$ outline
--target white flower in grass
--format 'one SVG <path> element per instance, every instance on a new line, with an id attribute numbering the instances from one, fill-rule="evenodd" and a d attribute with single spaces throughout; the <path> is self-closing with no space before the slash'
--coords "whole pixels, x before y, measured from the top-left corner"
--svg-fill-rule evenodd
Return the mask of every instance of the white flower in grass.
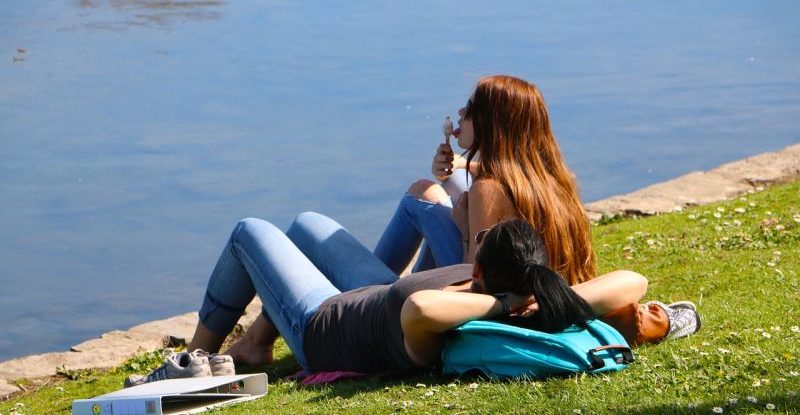
<path id="1" fill-rule="evenodd" d="M 715 226 L 715 231 L 719 232 L 723 230 L 724 229 L 720 226 Z"/>
<path id="2" fill-rule="evenodd" d="M 707 342 L 702 342 L 701 345 L 705 347 L 710 346 L 711 344 Z"/>
<path id="3" fill-rule="evenodd" d="M 733 223 L 734 226 L 739 227 L 742 225 L 742 222 L 738 220 L 734 220 Z"/>
<path id="4" fill-rule="evenodd" d="M 766 210 L 765 215 L 770 216 L 772 215 L 772 212 L 771 211 L 767 211 Z"/>
<path id="5" fill-rule="evenodd" d="M 776 264 L 773 262 L 767 262 L 766 265 L 770 267 L 775 267 Z"/>
<path id="6" fill-rule="evenodd" d="M 795 377 L 800 376 L 800 372 L 794 371 L 790 371 L 789 374 L 790 376 Z"/>
<path id="7" fill-rule="evenodd" d="M 761 387 L 762 385 L 761 380 L 757 380 L 750 386 L 753 387 Z"/>
<path id="8" fill-rule="evenodd" d="M 717 212 L 713 214 L 714 218 L 718 218 L 717 219 L 721 218 L 721 214 Z"/>
<path id="9" fill-rule="evenodd" d="M 747 209 L 740 207 L 733 210 L 737 213 L 745 213 Z"/>
<path id="10" fill-rule="evenodd" d="M 694 214 L 690 214 L 689 216 L 688 214 L 688 219 L 693 220 L 694 220 L 698 217 Z"/>
<path id="11" fill-rule="evenodd" d="M 793 332 L 796 333 L 800 333 L 800 327 L 798 326 L 793 326 L 789 329 Z"/>
<path id="12" fill-rule="evenodd" d="M 767 403 L 765 406 L 766 409 L 770 411 L 773 411 L 777 408 L 776 407 L 775 405 L 771 403 Z"/>
<path id="13" fill-rule="evenodd" d="M 765 338 L 770 338 L 772 337 L 770 333 L 766 332 L 762 332 L 762 336 Z"/>
<path id="14" fill-rule="evenodd" d="M 718 348 L 717 351 L 722 354 L 730 354 L 731 352 L 731 350 L 723 348 Z"/>
<path id="15" fill-rule="evenodd" d="M 794 221 L 798 223 L 800 223 L 800 215 L 794 215 L 793 218 Z"/>
<path id="16" fill-rule="evenodd" d="M 472 383 L 467 387 L 470 389 L 477 389 L 479 385 L 477 384 L 479 383 Z"/>
<path id="17" fill-rule="evenodd" d="M 649 239 L 645 242 L 650 246 L 655 245 L 656 241 L 652 239 Z"/>
<path id="18" fill-rule="evenodd" d="M 424 396 L 429 397 L 434 395 L 434 391 L 430 390 L 431 391 L 427 391 L 424 395 Z"/>
<path id="19" fill-rule="evenodd" d="M 723 212 L 726 210 L 722 207 L 718 207 L 715 209 L 719 212 Z"/>
<path id="20" fill-rule="evenodd" d="M 771 326 L 770 329 L 775 332 L 777 332 L 781 331 L 781 327 L 779 326 Z"/>
<path id="21" fill-rule="evenodd" d="M 752 396 L 748 396 L 747 398 L 746 396 L 746 400 L 750 403 L 754 404 L 758 402 L 757 398 L 756 398 Z"/>
<path id="22" fill-rule="evenodd" d="M 416 387 L 419 388 L 425 388 L 426 386 L 427 385 L 423 383 L 420 383 L 416 384 Z"/>
<path id="23" fill-rule="evenodd" d="M 752 202 L 750 202 L 749 205 L 751 207 L 755 207 L 757 206 L 756 203 Z"/>
<path id="24" fill-rule="evenodd" d="M 572 413 L 578 415 L 582 414 L 582 411 L 579 409 L 573 409 Z"/>
<path id="25" fill-rule="evenodd" d="M 759 192 L 764 190 L 764 187 L 762 186 L 757 186 L 755 190 Z"/>
<path id="26" fill-rule="evenodd" d="M 703 224 L 705 224 L 709 221 L 705 218 L 704 218 L 699 221 Z"/>
<path id="27" fill-rule="evenodd" d="M 774 251 L 773 254 L 775 256 L 781 256 L 782 254 L 782 252 L 780 251 Z"/>
<path id="28" fill-rule="evenodd" d="M 696 403 L 690 403 L 687 405 L 688 409 L 696 409 L 698 408 L 698 404 Z"/>
<path id="29" fill-rule="evenodd" d="M 727 402 L 729 406 L 734 406 L 738 404 L 738 399 L 736 398 L 729 398 Z"/>
<path id="30" fill-rule="evenodd" d="M 778 223 L 775 227 L 775 230 L 780 231 L 784 230 L 786 228 L 783 225 L 779 224 Z"/>
<path id="31" fill-rule="evenodd" d="M 723 413 L 724 412 L 723 408 L 719 407 L 713 407 L 712 409 L 712 413 L 719 414 Z"/>

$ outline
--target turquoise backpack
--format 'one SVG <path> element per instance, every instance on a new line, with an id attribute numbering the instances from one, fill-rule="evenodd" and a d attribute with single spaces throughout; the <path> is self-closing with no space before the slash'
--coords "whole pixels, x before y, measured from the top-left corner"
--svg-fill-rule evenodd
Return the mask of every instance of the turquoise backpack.
<path id="1" fill-rule="evenodd" d="M 588 321 L 588 330 L 573 326 L 560 333 L 546 333 L 490 321 L 471 321 L 451 330 L 441 354 L 443 374 L 462 374 L 478 370 L 493 378 L 522 377 L 537 378 L 583 372 L 596 373 L 622 370 L 635 360 L 632 351 L 620 333 L 609 325 L 597 320 Z"/>

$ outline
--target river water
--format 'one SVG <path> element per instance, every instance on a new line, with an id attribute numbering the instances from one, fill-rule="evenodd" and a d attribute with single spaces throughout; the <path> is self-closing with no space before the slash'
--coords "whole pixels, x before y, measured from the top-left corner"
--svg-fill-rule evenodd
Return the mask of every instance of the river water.
<path id="1" fill-rule="evenodd" d="M 507 72 L 536 82 L 544 93 L 563 152 L 581 183 L 583 199 L 591 201 L 761 152 L 777 150 L 800 140 L 800 3 L 795 1 L 623 2 L 416 1 L 326 2 L 187 0 L 3 0 L 0 9 L 0 361 L 27 354 L 61 350 L 106 331 L 193 310 L 200 304 L 206 279 L 234 223 L 243 216 L 264 217 L 285 228 L 297 212 L 314 209 L 336 218 L 372 248 L 404 189 L 413 179 L 427 175 L 444 114 L 455 114 L 481 75 Z"/>

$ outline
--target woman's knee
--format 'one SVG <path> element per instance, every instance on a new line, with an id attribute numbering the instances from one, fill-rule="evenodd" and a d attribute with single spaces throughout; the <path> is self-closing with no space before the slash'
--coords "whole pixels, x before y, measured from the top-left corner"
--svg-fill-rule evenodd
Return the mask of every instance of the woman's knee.
<path id="1" fill-rule="evenodd" d="M 235 227 L 231 237 L 231 241 L 237 241 L 243 238 L 254 239 L 262 238 L 271 234 L 282 232 L 273 224 L 265 220 L 257 218 L 248 217 L 240 220 Z"/>
<path id="2" fill-rule="evenodd" d="M 309 237 L 315 235 L 319 237 L 328 235 L 342 228 L 340 224 L 334 220 L 322 214 L 315 212 L 308 211 L 299 214 L 294 220 L 287 231 L 287 235 L 294 240 L 294 236 L 303 234 Z"/>
<path id="3" fill-rule="evenodd" d="M 419 179 L 410 186 L 407 193 L 419 199 L 434 203 L 440 203 L 445 204 L 449 203 L 449 196 L 442 186 L 428 179 Z"/>

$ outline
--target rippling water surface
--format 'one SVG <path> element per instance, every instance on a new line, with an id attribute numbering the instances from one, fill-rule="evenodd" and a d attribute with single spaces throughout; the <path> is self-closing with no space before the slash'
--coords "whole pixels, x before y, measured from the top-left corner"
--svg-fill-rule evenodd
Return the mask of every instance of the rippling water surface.
<path id="1" fill-rule="evenodd" d="M 267 218 L 284 228 L 298 211 L 316 210 L 337 218 L 371 248 L 404 189 L 415 178 L 427 175 L 444 114 L 457 112 L 480 75 L 510 73 L 536 82 L 544 92 L 564 154 L 580 180 L 584 200 L 594 200 L 760 152 L 776 150 L 800 141 L 800 2 L 790 1 L 629 3 L 584 1 L 560 5 L 540 1 L 336 2 L 153 0 L 4 0 L 0 5 L 0 333 L 0 361 L 29 353 L 59 350 L 106 331 L 197 309 L 208 274 L 235 221 L 244 215 Z"/>

